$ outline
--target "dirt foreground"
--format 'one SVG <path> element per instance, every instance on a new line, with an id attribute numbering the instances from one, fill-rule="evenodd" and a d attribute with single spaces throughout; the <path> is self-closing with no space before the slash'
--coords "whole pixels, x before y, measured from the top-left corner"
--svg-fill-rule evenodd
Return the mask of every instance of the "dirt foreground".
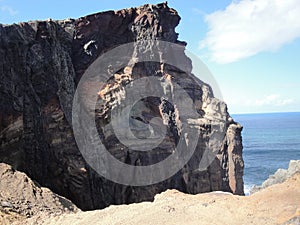
<path id="1" fill-rule="evenodd" d="M 221 192 L 216 192 L 194 195 L 185 194 L 175 190 L 169 190 L 156 196 L 154 202 L 146 202 L 127 205 L 111 206 L 103 210 L 99 210 L 69 214 L 63 214 L 59 216 L 43 217 L 43 215 L 36 216 L 27 220 L 27 224 L 47 224 L 51 225 L 64 224 L 125 224 L 151 224 L 155 225 L 178 224 L 212 224 L 216 225 L 221 224 L 240 224 L 300 224 L 300 173 L 296 173 L 294 176 L 288 179 L 283 183 L 273 185 L 250 196 L 238 196 Z"/>

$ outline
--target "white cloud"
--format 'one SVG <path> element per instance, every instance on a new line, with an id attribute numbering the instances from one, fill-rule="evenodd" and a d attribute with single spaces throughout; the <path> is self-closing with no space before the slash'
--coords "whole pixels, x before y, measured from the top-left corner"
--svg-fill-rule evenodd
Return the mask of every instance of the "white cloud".
<path id="1" fill-rule="evenodd" d="M 289 98 L 286 99 L 281 97 L 280 95 L 276 94 L 272 94 L 260 99 L 255 101 L 254 104 L 258 106 L 285 106 L 293 103 L 294 101 L 293 99 Z"/>
<path id="2" fill-rule="evenodd" d="M 205 12 L 197 8 L 192 8 L 192 11 L 197 14 L 203 16 L 207 15 L 206 14 Z"/>
<path id="3" fill-rule="evenodd" d="M 13 16 L 19 13 L 18 12 L 18 11 L 13 9 L 12 7 L 5 5 L 4 6 L 0 6 L 0 11 L 9 13 L 9 15 Z"/>
<path id="4" fill-rule="evenodd" d="M 225 102 L 227 103 L 229 110 L 230 113 L 249 113 L 272 112 L 294 112 L 299 111 L 300 107 L 300 103 L 297 98 L 292 98 L 287 96 L 285 97 L 281 95 L 275 94 L 271 94 L 260 98 L 256 98 L 253 96 L 240 96 L 240 98 L 236 99 L 232 99 L 225 98 Z"/>
<path id="5" fill-rule="evenodd" d="M 233 1 L 225 10 L 219 11 L 206 15 L 205 19 L 209 29 L 204 40 L 200 41 L 200 48 L 207 47 L 211 54 L 211 58 L 218 63 L 230 63 L 246 57 L 252 56 L 260 52 L 275 51 L 285 44 L 292 41 L 300 36 L 300 0 L 242 0 L 240 1 Z"/>

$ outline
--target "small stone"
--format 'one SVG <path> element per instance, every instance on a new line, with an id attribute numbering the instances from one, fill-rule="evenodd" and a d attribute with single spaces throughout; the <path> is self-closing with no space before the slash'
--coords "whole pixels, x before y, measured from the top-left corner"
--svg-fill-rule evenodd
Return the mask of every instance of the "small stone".
<path id="1" fill-rule="evenodd" d="M 202 206 L 207 207 L 208 205 L 208 203 L 203 203 Z"/>
<path id="2" fill-rule="evenodd" d="M 14 208 L 14 206 L 9 202 L 5 201 L 1 201 L 1 206 L 5 208 Z"/>

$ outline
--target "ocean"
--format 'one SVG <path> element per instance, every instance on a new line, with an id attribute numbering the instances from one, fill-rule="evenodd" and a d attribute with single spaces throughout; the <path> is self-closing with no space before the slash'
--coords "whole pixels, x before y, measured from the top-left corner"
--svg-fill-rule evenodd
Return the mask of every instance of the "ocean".
<path id="1" fill-rule="evenodd" d="M 244 177 L 245 193 L 248 194 L 250 189 L 253 185 L 261 185 L 263 181 L 267 179 L 270 175 L 275 173 L 278 168 L 288 169 L 289 160 L 300 159 L 300 112 L 296 112 L 294 113 L 277 113 L 255 114 L 235 114 L 231 116 L 243 126 L 242 139 L 243 137 L 243 157 L 245 165 L 244 172 Z"/>

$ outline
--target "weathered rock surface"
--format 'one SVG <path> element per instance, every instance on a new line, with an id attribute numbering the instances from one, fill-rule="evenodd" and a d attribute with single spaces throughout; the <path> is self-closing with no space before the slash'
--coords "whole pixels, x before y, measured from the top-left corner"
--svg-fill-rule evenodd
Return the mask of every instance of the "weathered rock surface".
<path id="1" fill-rule="evenodd" d="M 28 176 L 23 173 L 16 171 L 10 166 L 1 162 L 0 164 L 0 224 L 10 224 L 14 221 L 22 221 L 27 218 L 37 214 L 42 213 L 45 217 L 51 215 L 58 215 L 63 213 L 67 213 L 74 212 L 78 211 L 77 207 L 70 201 L 58 195 L 53 193 L 47 188 L 40 187 L 37 183 L 33 182 Z"/>
<path id="2" fill-rule="evenodd" d="M 87 212 L 82 212 L 57 216 L 45 217 L 40 216 L 36 218 L 34 217 L 27 220 L 27 224 L 53 224 L 57 225 L 64 224 L 78 224 L 82 225 L 89 224 L 99 224 L 103 225 L 108 224 L 144 224 L 163 225 L 168 224 L 177 225 L 186 224 L 205 225 L 210 224 L 219 225 L 228 224 L 235 225 L 259 224 L 272 225 L 276 224 L 283 225 L 300 225 L 300 188 L 300 173 L 298 173 L 287 179 L 284 183 L 276 184 L 265 189 L 250 196 L 238 196 L 223 192 L 214 192 L 195 195 L 184 194 L 175 190 L 169 190 L 163 193 L 156 195 L 154 202 L 146 202 L 134 204 L 117 206 L 110 206 L 106 209 Z"/>
<path id="3" fill-rule="evenodd" d="M 251 188 L 250 193 L 251 194 L 252 194 L 266 188 L 270 186 L 278 183 L 282 183 L 292 176 L 296 173 L 300 173 L 300 160 L 291 160 L 289 164 L 288 170 L 279 168 L 273 175 L 270 175 L 268 179 L 263 182 L 261 186 L 255 186 Z"/>
<path id="4" fill-rule="evenodd" d="M 152 200 L 156 194 L 171 188 L 192 194 L 220 190 L 243 195 L 243 170 L 241 126 L 230 118 L 225 103 L 214 98 L 211 87 L 197 79 L 191 72 L 192 64 L 184 53 L 186 43 L 178 41 L 175 29 L 180 20 L 178 13 L 164 3 L 156 5 L 145 5 L 141 7 L 98 13 L 74 20 L 52 21 L 35 21 L 11 25 L 0 25 L 0 161 L 5 162 L 26 173 L 42 185 L 71 200 L 82 209 L 102 208 L 112 204 L 120 204 Z M 133 115 L 133 120 L 139 120 L 146 124 L 155 116 L 166 122 L 167 136 L 158 150 L 148 154 L 132 151 L 120 144 L 110 129 L 104 129 L 102 125 L 107 125 L 111 109 L 119 104 L 116 100 L 123 88 L 134 80 L 154 74 L 162 80 L 160 90 L 165 85 L 172 86 L 175 82 L 182 87 L 193 101 L 197 113 L 192 124 L 199 133 L 199 138 L 194 155 L 184 167 L 173 176 L 164 182 L 144 187 L 127 186 L 115 183 L 100 176 L 87 164 L 79 151 L 74 138 L 71 121 L 73 95 L 80 79 L 88 67 L 103 53 L 119 45 L 130 42 L 136 42 L 136 49 L 142 48 L 150 40 L 160 40 L 178 44 L 181 48 L 172 54 L 180 55 L 180 61 L 186 68 L 185 72 L 164 63 L 162 54 L 162 60 L 158 63 L 135 63 L 115 73 L 105 87 L 99 91 L 99 99 L 103 104 L 96 119 L 100 138 L 111 153 L 122 162 L 133 165 L 149 165 L 160 161 L 174 152 L 180 131 L 180 120 L 184 117 L 184 113 L 156 98 L 148 98 L 137 105 L 136 110 L 140 115 Z M 225 133 L 216 157 L 207 169 L 199 170 L 199 164 L 214 132 L 210 124 L 224 122 Z M 150 45 L 145 50 L 149 52 L 154 47 Z M 175 94 L 171 91 L 170 96 Z"/>

